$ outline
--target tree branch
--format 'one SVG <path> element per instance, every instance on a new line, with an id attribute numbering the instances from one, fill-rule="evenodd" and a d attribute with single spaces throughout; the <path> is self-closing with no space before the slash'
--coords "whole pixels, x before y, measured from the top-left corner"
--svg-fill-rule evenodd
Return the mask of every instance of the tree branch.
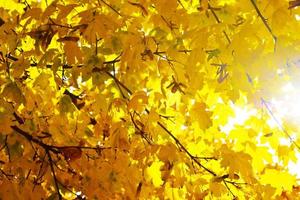
<path id="1" fill-rule="evenodd" d="M 250 0 L 252 4 L 256 11 L 256 12 L 260 18 L 267 29 L 268 31 L 271 35 L 274 41 L 275 47 L 274 46 L 274 50 L 275 52 L 276 46 L 277 38 L 272 31 L 272 30 L 268 24 L 266 20 L 263 16 L 259 9 L 254 1 L 255 0 Z"/>
<path id="2" fill-rule="evenodd" d="M 55 149 L 51 146 L 48 145 L 37 139 L 28 133 L 24 131 L 15 125 L 10 127 L 12 128 L 12 129 L 21 135 L 25 137 L 28 141 L 33 142 L 37 144 L 43 148 L 44 149 L 48 151 L 51 151 L 55 153 L 59 153 L 61 152 Z"/>
<path id="3" fill-rule="evenodd" d="M 53 161 L 50 153 L 49 150 L 45 149 L 46 153 L 48 157 L 49 162 L 51 170 L 55 185 L 59 200 L 62 200 L 62 198 L 61 194 L 59 190 L 58 181 L 56 177 L 55 170 L 54 171 Z"/>
<path id="4" fill-rule="evenodd" d="M 163 130 L 164 128 L 164 131 L 168 133 L 169 136 L 171 136 L 173 140 L 174 140 L 177 145 L 179 145 L 182 150 L 192 159 L 195 163 L 206 171 L 213 175 L 214 176 L 216 176 L 216 173 L 211 170 L 207 168 L 203 165 L 190 153 L 178 139 L 165 127 L 162 123 L 158 121 L 157 123 Z"/>
<path id="5" fill-rule="evenodd" d="M 222 23 L 221 22 L 217 15 L 216 14 L 214 10 L 213 8 L 212 10 L 212 8 L 209 3 L 208 6 L 209 9 L 212 13 L 218 24 Z M 224 29 L 223 31 L 223 35 L 224 33 L 226 40 L 227 38 L 228 43 L 231 44 L 231 41 L 226 31 Z"/>
<path id="6" fill-rule="evenodd" d="M 122 15 L 114 8 L 109 4 L 103 0 L 100 0 L 101 2 L 111 9 L 117 14 L 122 17 Z M 100 4 L 99 0 L 98 1 L 99 5 Z"/>

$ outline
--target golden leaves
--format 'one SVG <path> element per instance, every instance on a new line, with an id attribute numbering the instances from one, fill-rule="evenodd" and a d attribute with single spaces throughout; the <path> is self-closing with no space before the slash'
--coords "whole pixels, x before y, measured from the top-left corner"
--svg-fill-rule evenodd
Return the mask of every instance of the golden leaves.
<path id="1" fill-rule="evenodd" d="M 296 181 L 295 177 L 291 175 L 287 172 L 283 171 L 278 171 L 274 169 L 266 169 L 266 171 L 262 175 L 260 180 L 262 184 L 269 184 L 273 187 L 276 188 L 276 193 L 279 194 L 283 191 L 292 191 L 293 187 L 294 184 L 295 186 Z"/>
<path id="2" fill-rule="evenodd" d="M 175 145 L 171 143 L 166 143 L 168 144 L 164 145 L 159 149 L 158 156 L 159 159 L 164 162 L 174 163 L 178 158 L 179 155 L 176 153 L 176 149 L 177 149 Z"/>
<path id="3" fill-rule="evenodd" d="M 51 75 L 47 73 L 43 72 L 35 79 L 35 80 L 33 84 L 34 87 L 37 87 L 41 89 L 41 90 L 45 90 L 48 86 L 49 87 L 50 82 L 49 80 L 51 77 Z"/>
<path id="4" fill-rule="evenodd" d="M 226 191 L 226 187 L 221 183 L 217 182 L 212 182 L 209 184 L 209 188 L 211 192 L 212 192 L 214 196 L 219 197 L 223 195 Z"/>
<path id="5" fill-rule="evenodd" d="M 49 26 L 44 25 L 39 27 L 35 30 L 28 32 L 27 34 L 34 39 L 36 40 L 35 45 L 38 49 L 41 45 L 43 51 L 47 51 L 46 50 L 51 41 L 53 37 L 56 33 L 56 31 L 54 30 Z"/>
<path id="6" fill-rule="evenodd" d="M 156 0 L 154 1 L 156 8 L 160 14 L 167 15 L 167 16 L 173 14 L 175 11 L 177 7 L 177 1 L 175 0 Z"/>
<path id="7" fill-rule="evenodd" d="M 297 161 L 295 150 L 287 145 L 281 145 L 279 130 L 271 126 L 257 103 L 252 105 L 252 100 L 259 97 L 258 92 L 268 90 L 261 82 L 276 73 L 279 65 L 284 82 L 290 78 L 282 73 L 290 70 L 289 66 L 285 67 L 285 62 L 299 53 L 298 10 L 296 1 L 290 1 L 290 11 L 287 2 L 275 1 L 268 2 L 258 1 L 258 8 L 264 8 L 265 21 L 256 20 L 255 9 L 243 1 L 210 1 L 156 0 L 152 1 L 86 0 L 65 0 L 62 4 L 59 0 L 35 2 L 28 0 L 17 5 L 22 9 L 0 9 L 0 153 L 1 197 L 20 199 L 30 190 L 31 199 L 57 198 L 78 198 L 99 199 L 149 199 L 153 198 L 168 199 L 238 199 L 247 199 L 251 197 L 259 199 L 286 198 L 297 195 L 298 185 L 288 169 L 290 161 Z M 260 27 L 267 21 L 278 35 L 277 54 L 272 54 L 273 42 L 266 30 Z M 269 78 L 273 85 L 282 79 Z M 293 65 L 297 66 L 297 59 L 293 58 Z M 10 172 L 14 177 L 10 183 Z"/>
<path id="8" fill-rule="evenodd" d="M 59 102 L 59 106 L 60 112 L 65 114 L 68 113 L 72 113 L 76 111 L 77 110 L 75 106 L 72 102 L 72 100 L 70 96 L 68 95 L 63 95 Z"/>
<path id="9" fill-rule="evenodd" d="M 222 159 L 221 161 L 221 165 L 226 168 L 229 168 L 229 178 L 234 179 L 236 175 L 235 174 L 235 173 L 239 173 L 241 174 L 243 179 L 247 180 L 247 182 L 252 182 L 253 174 L 252 164 L 251 163 L 252 159 L 250 155 L 246 153 L 242 152 L 235 152 L 230 149 L 225 145 L 222 145 L 220 151 Z"/>
<path id="10" fill-rule="evenodd" d="M 7 101 L 11 101 L 15 103 L 16 103 L 17 107 L 18 106 L 23 103 L 25 103 L 25 98 L 22 91 L 16 82 L 10 81 L 8 81 L 8 82 L 5 86 L 1 94 Z"/>
<path id="11" fill-rule="evenodd" d="M 146 106 L 148 101 L 148 97 L 146 93 L 147 92 L 141 91 L 134 93 L 129 103 L 128 104 L 128 109 L 131 110 L 131 109 L 137 112 L 139 112 L 139 113 L 144 111 L 145 107 Z"/>
<path id="12" fill-rule="evenodd" d="M 77 62 L 81 63 L 83 60 L 84 55 L 81 50 L 78 46 L 77 42 L 73 41 L 75 40 L 70 40 L 70 37 L 67 38 L 69 38 L 68 40 L 66 39 L 63 40 L 64 44 L 64 50 L 66 57 L 67 62 L 70 64 L 75 64 Z M 73 36 L 72 39 L 74 38 Z"/>
<path id="13" fill-rule="evenodd" d="M 11 127 L 13 124 L 12 119 L 14 118 L 8 113 L 6 113 L 1 111 L 1 106 L 0 109 L 0 132 L 3 134 L 10 134 L 12 131 Z"/>
<path id="14" fill-rule="evenodd" d="M 102 38 L 106 38 L 111 34 L 113 33 L 118 26 L 118 24 L 114 21 L 109 19 L 109 17 L 105 15 L 101 14 L 97 15 L 93 18 L 93 19 L 88 25 L 86 29 L 84 31 L 83 35 L 86 39 L 88 41 L 92 43 L 96 41 L 96 39 Z"/>

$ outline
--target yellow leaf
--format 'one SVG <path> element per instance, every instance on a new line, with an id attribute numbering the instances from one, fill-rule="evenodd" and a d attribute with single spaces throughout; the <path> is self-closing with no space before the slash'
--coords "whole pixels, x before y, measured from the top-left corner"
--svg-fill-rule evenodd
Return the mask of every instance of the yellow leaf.
<path id="1" fill-rule="evenodd" d="M 177 156 L 178 158 L 177 152 L 176 154 L 177 148 L 174 144 L 170 143 L 166 143 L 168 144 L 162 146 L 159 151 L 158 155 L 157 155 L 160 160 L 164 162 L 168 162 L 167 161 L 172 163 L 178 159 Z"/>
<path id="2" fill-rule="evenodd" d="M 51 75 L 47 73 L 43 72 L 35 79 L 35 80 L 33 84 L 34 87 L 38 87 L 42 90 L 44 90 L 48 87 L 49 87 L 50 82 L 49 80 L 51 77 Z"/>
<path id="3" fill-rule="evenodd" d="M 222 166 L 226 168 L 228 167 L 229 169 L 229 177 L 233 179 L 235 177 L 235 173 L 240 173 L 245 180 L 250 181 L 252 180 L 253 174 L 252 166 L 251 164 L 252 158 L 250 155 L 243 152 L 235 152 L 230 149 L 225 145 L 222 145 L 221 150 L 220 148 L 222 158 L 221 163 Z"/>
<path id="4" fill-rule="evenodd" d="M 129 103 L 128 102 L 128 106 L 129 110 L 134 110 L 138 112 L 140 112 L 144 111 L 146 105 L 148 101 L 148 97 L 146 93 L 147 92 L 141 91 L 140 92 L 136 92 L 135 95 L 134 93 Z"/>
<path id="5" fill-rule="evenodd" d="M 163 183 L 161 175 L 161 173 L 160 168 L 165 164 L 162 162 L 153 162 L 146 170 L 146 177 L 145 177 L 147 180 L 152 182 L 154 186 L 154 187 L 158 187 L 162 185 Z"/>
<path id="6" fill-rule="evenodd" d="M 13 133 L 12 132 L 11 125 L 13 125 L 12 119 L 14 118 L 10 115 L 6 113 L 0 112 L 0 133 L 7 134 Z"/>
<path id="7" fill-rule="evenodd" d="M 75 105 L 72 103 L 72 99 L 67 95 L 65 95 L 60 99 L 59 104 L 60 112 L 63 113 L 72 113 L 77 110 Z"/>
<path id="8" fill-rule="evenodd" d="M 269 184 L 275 188 L 276 188 L 276 193 L 279 194 L 283 191 L 292 191 L 293 187 L 296 183 L 296 178 L 287 172 L 275 170 L 276 169 L 267 169 L 264 174 L 263 173 L 260 180 L 262 184 Z"/>
<path id="9" fill-rule="evenodd" d="M 83 61 L 83 56 L 84 56 L 81 50 L 78 46 L 76 42 L 70 41 L 65 41 L 64 48 L 65 53 L 67 61 L 70 64 L 75 64 L 77 60 L 79 63 Z"/>
<path id="10" fill-rule="evenodd" d="M 223 194 L 227 192 L 227 190 L 225 186 L 221 183 L 217 182 L 210 182 L 209 187 L 210 191 L 212 192 L 214 196 L 219 197 L 223 195 Z"/>
<path id="11" fill-rule="evenodd" d="M 7 100 L 15 102 L 18 105 L 22 103 L 25 103 L 25 98 L 22 91 L 19 87 L 16 82 L 9 81 L 4 88 L 4 91 L 3 89 L 2 94 Z"/>
<path id="12" fill-rule="evenodd" d="M 205 130 L 205 129 L 209 128 L 212 124 L 211 117 L 212 114 L 208 109 L 205 103 L 200 102 L 196 102 L 192 107 L 190 111 L 191 117 L 198 123 L 200 128 Z"/>

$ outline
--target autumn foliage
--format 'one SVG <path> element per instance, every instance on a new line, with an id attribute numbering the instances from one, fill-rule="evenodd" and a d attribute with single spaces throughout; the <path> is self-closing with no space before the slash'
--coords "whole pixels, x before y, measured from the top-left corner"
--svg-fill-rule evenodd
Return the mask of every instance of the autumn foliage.
<path id="1" fill-rule="evenodd" d="M 273 0 L 89 0 L 1 0 L 0 9 L 0 199 L 228 199 L 300 199 L 300 187 L 296 175 L 289 168 L 290 162 L 297 162 L 300 140 L 296 133 L 297 126 L 277 118 L 269 99 L 278 94 L 280 85 L 292 79 L 290 75 L 297 72 L 300 42 L 300 1 Z"/>

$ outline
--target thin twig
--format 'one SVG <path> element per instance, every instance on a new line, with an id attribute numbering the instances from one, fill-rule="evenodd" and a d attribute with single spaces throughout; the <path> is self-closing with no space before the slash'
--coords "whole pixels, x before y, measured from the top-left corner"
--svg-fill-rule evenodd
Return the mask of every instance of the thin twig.
<path id="1" fill-rule="evenodd" d="M 227 184 L 227 182 L 223 180 L 223 182 L 229 192 L 230 192 L 234 199 L 236 198 L 234 197 L 236 197 Z"/>
<path id="2" fill-rule="evenodd" d="M 59 151 L 46 144 L 39 140 L 34 137 L 28 133 L 24 131 L 15 125 L 10 127 L 12 128 L 12 129 L 21 135 L 25 137 L 28 141 L 33 142 L 37 144 L 46 150 L 51 151 L 54 153 L 60 153 Z"/>
<path id="3" fill-rule="evenodd" d="M 209 3 L 208 5 L 209 9 L 212 13 L 214 17 L 218 24 L 221 24 L 221 22 L 214 10 L 210 5 Z M 225 37 L 229 44 L 231 44 L 231 41 L 226 31 L 224 29 L 223 31 L 223 35 L 224 33 Z"/>
<path id="4" fill-rule="evenodd" d="M 250 0 L 252 4 L 256 11 L 256 12 L 264 24 L 268 31 L 271 35 L 274 41 L 275 46 L 274 47 L 274 52 L 276 49 L 277 38 L 268 24 L 266 20 L 262 14 L 254 1 L 255 0 Z"/>
<path id="5" fill-rule="evenodd" d="M 132 95 L 132 93 L 130 89 L 129 90 L 127 86 L 126 86 L 121 82 L 113 75 L 110 73 L 106 71 L 105 73 L 112 78 L 113 78 L 114 81 L 125 89 L 129 95 Z"/>
<path id="6" fill-rule="evenodd" d="M 195 163 L 206 171 L 213 175 L 214 176 L 216 176 L 216 173 L 211 170 L 207 168 L 198 161 L 184 146 L 168 129 L 160 122 L 158 121 L 157 123 L 164 131 L 168 133 L 168 135 L 172 137 L 172 139 L 177 143 L 175 144 L 179 145 L 182 150 L 192 159 Z"/>
<path id="7" fill-rule="evenodd" d="M 191 154 L 177 138 L 165 127 L 162 123 L 158 121 L 157 124 L 167 132 L 172 138 L 176 143 L 178 145 L 182 148 L 185 153 L 199 166 L 204 169 L 208 172 L 214 176 L 216 176 L 216 173 L 211 170 L 207 168 L 198 161 L 196 157 Z M 133 94 L 131 90 L 129 89 L 115 77 L 111 74 L 109 72 L 105 72 L 114 79 L 114 81 L 118 82 L 130 95 Z"/>
<path id="8" fill-rule="evenodd" d="M 14 178 L 14 175 L 10 174 L 8 174 L 1 169 L 0 168 L 0 172 L 8 179 L 6 180 L 10 180 Z"/>
<path id="9" fill-rule="evenodd" d="M 179 0 L 177 0 L 177 1 L 182 8 L 185 9 L 185 8 L 181 1 Z"/>
<path id="10" fill-rule="evenodd" d="M 122 17 L 122 15 L 114 8 L 109 4 L 103 0 L 99 0 L 102 2 L 103 3 L 111 9 L 120 16 Z M 100 1 L 98 0 L 98 2 Z M 101 3 L 99 3 L 99 4 L 100 4 Z"/>
<path id="11" fill-rule="evenodd" d="M 53 165 L 53 161 L 50 153 L 49 150 L 46 149 L 45 151 L 46 151 L 48 158 L 51 170 L 55 185 L 59 200 L 62 200 L 62 196 L 59 190 L 58 182 L 57 179 Z"/>
<path id="12" fill-rule="evenodd" d="M 215 157 L 204 157 L 198 156 L 194 156 L 194 158 L 198 159 L 211 160 L 217 160 L 217 158 Z"/>

